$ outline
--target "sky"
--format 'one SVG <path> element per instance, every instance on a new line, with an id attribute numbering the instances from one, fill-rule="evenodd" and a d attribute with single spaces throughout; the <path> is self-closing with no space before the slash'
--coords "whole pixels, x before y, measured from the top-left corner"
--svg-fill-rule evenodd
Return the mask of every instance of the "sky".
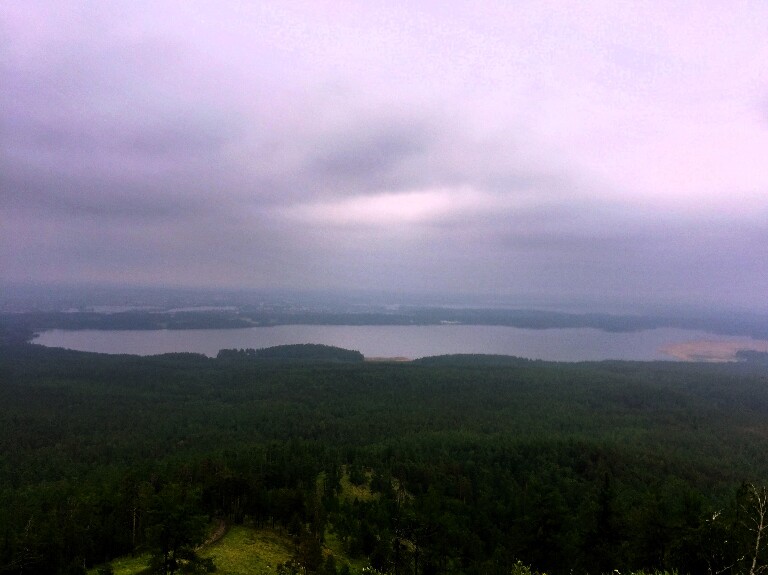
<path id="1" fill-rule="evenodd" d="M 460 1 L 310 2 L 7 0 L 0 3 L 0 282 L 341 290 L 529 296 L 768 309 L 768 1 Z"/>

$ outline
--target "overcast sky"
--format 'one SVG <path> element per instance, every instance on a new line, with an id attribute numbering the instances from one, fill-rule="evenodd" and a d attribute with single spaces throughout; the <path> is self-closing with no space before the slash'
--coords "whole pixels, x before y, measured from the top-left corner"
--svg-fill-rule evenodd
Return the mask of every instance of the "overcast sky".
<path id="1" fill-rule="evenodd" d="M 50 1 L 4 0 L 0 8 L 0 281 L 313 289 L 357 289 L 578 297 L 768 307 L 768 1 L 671 1 L 332 2 Z"/>

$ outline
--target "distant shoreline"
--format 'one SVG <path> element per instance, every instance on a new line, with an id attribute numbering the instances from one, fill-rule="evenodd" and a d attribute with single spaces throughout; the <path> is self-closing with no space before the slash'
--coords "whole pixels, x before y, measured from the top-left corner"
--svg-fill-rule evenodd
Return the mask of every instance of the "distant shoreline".
<path id="1" fill-rule="evenodd" d="M 738 353 L 742 351 L 751 351 L 768 353 L 768 341 L 762 340 L 756 340 L 752 342 L 730 341 L 699 340 L 672 344 L 660 348 L 661 352 L 682 361 L 719 362 L 732 362 L 739 361 Z"/>
<path id="2" fill-rule="evenodd" d="M 374 309 L 362 312 L 351 312 L 347 310 L 277 309 L 260 309 L 204 306 L 200 307 L 178 307 L 162 311 L 137 310 L 102 313 L 91 311 L 66 312 L 58 311 L 44 312 L 0 313 L 0 332 L 26 333 L 31 338 L 31 333 L 55 329 L 68 330 L 128 330 L 137 331 L 215 329 L 240 329 L 294 325 L 353 326 L 500 326 L 534 330 L 583 328 L 594 329 L 613 334 L 635 333 L 657 329 L 675 329 L 701 331 L 728 337 L 739 336 L 768 340 L 768 316 L 764 317 L 673 317 L 554 312 L 530 309 L 403 307 L 393 311 Z"/>

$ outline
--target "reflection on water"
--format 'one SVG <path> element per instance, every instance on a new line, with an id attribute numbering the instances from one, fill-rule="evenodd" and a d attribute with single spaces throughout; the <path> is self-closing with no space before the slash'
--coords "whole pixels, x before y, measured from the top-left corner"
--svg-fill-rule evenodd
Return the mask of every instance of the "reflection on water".
<path id="1" fill-rule="evenodd" d="M 718 336 L 699 331 L 666 328 L 627 333 L 612 333 L 586 328 L 534 330 L 502 326 L 444 325 L 422 326 L 342 326 L 287 325 L 283 326 L 238 329 L 129 331 L 67 330 L 51 330 L 43 333 L 33 342 L 48 346 L 106 353 L 121 353 L 148 355 L 172 352 L 195 352 L 213 356 L 222 348 L 261 348 L 284 344 L 311 343 L 331 345 L 360 351 L 367 357 L 407 357 L 413 359 L 426 356 L 460 353 L 499 354 L 558 361 L 570 361 L 616 359 L 637 360 L 674 359 L 661 350 L 677 343 L 706 339 L 712 340 L 753 342 L 748 338 Z"/>

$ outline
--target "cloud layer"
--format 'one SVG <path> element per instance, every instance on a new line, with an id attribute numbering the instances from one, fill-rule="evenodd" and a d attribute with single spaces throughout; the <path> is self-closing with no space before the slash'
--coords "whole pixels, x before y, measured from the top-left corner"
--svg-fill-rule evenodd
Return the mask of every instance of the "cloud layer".
<path id="1" fill-rule="evenodd" d="M 768 5 L 757 1 L 725 6 L 717 3 L 514 2 L 482 3 L 391 2 L 379 7 L 355 2 L 68 2 L 4 3 L 0 13 L 0 279 L 13 282 L 94 282 L 241 287 L 275 287 L 576 296 L 633 301 L 686 301 L 762 307 L 768 281 Z"/>

